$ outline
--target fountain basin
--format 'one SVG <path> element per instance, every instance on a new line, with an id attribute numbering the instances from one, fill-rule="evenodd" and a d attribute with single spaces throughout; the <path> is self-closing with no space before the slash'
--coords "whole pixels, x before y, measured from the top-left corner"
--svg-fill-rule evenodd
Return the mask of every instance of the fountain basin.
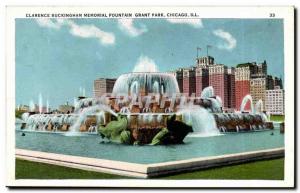
<path id="1" fill-rule="evenodd" d="M 263 115 L 259 114 L 241 113 L 212 113 L 213 117 L 216 123 L 217 129 L 221 132 L 234 132 L 249 131 L 265 129 L 274 129 L 273 123 L 265 120 Z M 136 113 L 117 113 L 122 117 L 126 117 L 128 120 L 128 129 L 137 136 L 137 138 L 151 139 L 151 137 L 156 134 L 163 128 L 167 128 L 167 118 L 175 113 L 142 113 L 138 112 Z M 29 116 L 27 123 L 21 123 L 21 129 L 33 130 L 41 130 L 57 132 L 58 131 L 67 132 L 71 130 L 71 126 L 78 117 L 76 114 L 38 114 Z M 110 122 L 116 119 L 114 116 L 106 112 L 98 114 L 89 114 L 83 119 L 79 125 L 79 128 L 74 131 L 81 132 L 87 132 L 96 133 L 97 127 L 100 125 L 105 127 Z M 182 114 L 180 111 L 176 115 L 176 121 L 184 121 Z M 148 133 L 150 137 L 140 137 L 141 133 Z M 37 117 L 37 119 L 30 117 L 32 116 Z M 205 123 L 204 124 L 200 125 L 205 127 Z"/>
<path id="2" fill-rule="evenodd" d="M 195 158 L 202 158 L 210 156 L 218 156 L 236 153 L 271 149 L 284 147 L 284 135 L 280 134 L 279 125 L 276 125 L 274 130 L 264 130 L 255 132 L 231 133 L 226 133 L 222 135 L 210 137 L 189 137 L 189 134 L 184 140 L 184 144 L 171 145 L 165 146 L 161 145 L 157 146 L 143 145 L 145 146 L 131 146 L 113 143 L 111 143 L 97 135 L 66 136 L 62 133 L 26 132 L 26 136 L 20 136 L 25 131 L 16 131 L 16 148 L 53 153 L 78 156 L 85 157 L 112 160 L 143 164 L 148 164 L 172 161 L 177 161 Z M 270 134 L 274 132 L 274 136 Z"/>
<path id="3" fill-rule="evenodd" d="M 267 121 L 263 119 L 263 115 L 259 114 L 239 113 L 215 113 L 217 114 L 213 114 L 217 125 L 217 128 L 222 132 L 233 132 L 248 131 L 266 129 L 273 129 L 274 127 L 272 122 Z"/>

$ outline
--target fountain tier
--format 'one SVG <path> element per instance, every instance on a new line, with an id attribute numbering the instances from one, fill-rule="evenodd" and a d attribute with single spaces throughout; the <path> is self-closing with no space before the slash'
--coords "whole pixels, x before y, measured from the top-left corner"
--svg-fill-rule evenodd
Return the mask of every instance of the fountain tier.
<path id="1" fill-rule="evenodd" d="M 113 94 L 126 94 L 131 95 L 135 94 L 148 95 L 149 93 L 162 94 L 172 95 L 180 92 L 179 89 L 175 76 L 169 73 L 161 73 L 157 72 L 145 73 L 134 72 L 136 73 L 130 73 L 121 75 L 117 80 L 114 86 L 113 90 Z"/>

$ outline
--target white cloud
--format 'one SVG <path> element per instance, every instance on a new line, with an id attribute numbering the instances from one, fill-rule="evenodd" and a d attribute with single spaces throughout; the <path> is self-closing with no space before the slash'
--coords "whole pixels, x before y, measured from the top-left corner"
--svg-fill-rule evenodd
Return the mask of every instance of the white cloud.
<path id="1" fill-rule="evenodd" d="M 202 20 L 200 19 L 165 19 L 169 22 L 175 24 L 187 24 L 195 28 L 202 28 L 203 26 Z"/>
<path id="2" fill-rule="evenodd" d="M 223 39 L 225 42 L 218 45 L 218 48 L 221 49 L 231 50 L 236 47 L 237 42 L 235 38 L 228 32 L 225 31 L 221 29 L 217 29 L 219 30 L 215 30 L 214 29 L 213 34 Z"/>
<path id="3" fill-rule="evenodd" d="M 150 58 L 146 56 L 141 55 L 138 60 L 133 70 L 133 72 L 157 72 L 159 71 L 157 66 L 154 61 Z"/>
<path id="4" fill-rule="evenodd" d="M 135 27 L 134 24 L 134 19 L 118 19 L 119 28 L 124 31 L 129 35 L 133 37 L 139 36 L 140 35 L 148 31 L 148 30 L 145 25 L 140 25 L 139 28 Z"/>
<path id="5" fill-rule="evenodd" d="M 62 24 L 59 22 L 56 21 L 58 20 L 53 20 L 46 18 L 37 18 L 36 20 L 39 26 L 44 27 L 52 28 L 56 29 L 60 29 L 60 28 Z"/>
<path id="6" fill-rule="evenodd" d="M 78 25 L 74 22 L 68 22 L 70 27 L 70 33 L 75 36 L 77 36 L 83 38 L 98 38 L 101 43 L 104 44 L 114 44 L 115 40 L 115 36 L 111 33 L 105 32 L 93 25 Z"/>
<path id="7" fill-rule="evenodd" d="M 47 19 L 36 19 L 37 22 L 40 26 L 45 27 L 57 29 L 61 29 L 59 28 L 64 25 L 65 26 L 69 27 L 69 32 L 74 36 L 80 37 L 83 38 L 97 38 L 100 42 L 101 43 L 105 45 L 110 44 L 114 44 L 115 42 L 115 37 L 113 33 L 106 32 L 102 30 L 94 25 L 79 25 L 74 22 L 74 21 L 67 19 L 53 19 L 55 20 Z"/>

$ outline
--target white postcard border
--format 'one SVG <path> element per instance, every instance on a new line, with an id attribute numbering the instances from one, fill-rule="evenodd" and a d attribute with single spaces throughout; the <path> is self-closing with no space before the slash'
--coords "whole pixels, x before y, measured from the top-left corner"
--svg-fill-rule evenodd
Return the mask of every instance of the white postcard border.
<path id="1" fill-rule="evenodd" d="M 294 124 L 294 111 L 295 107 L 294 98 L 294 69 L 294 8 L 291 6 L 281 7 L 277 6 L 271 7 L 256 6 L 244 7 L 216 7 L 211 6 L 193 7 L 185 7 L 181 6 L 173 7 L 108 7 L 104 6 L 100 7 L 67 6 L 63 7 L 49 6 L 8 6 L 6 9 L 6 114 L 7 118 L 6 133 L 6 155 L 7 180 L 6 185 L 11 186 L 65 186 L 76 187 L 80 186 L 95 187 L 191 187 L 290 187 L 294 186 L 294 149 L 294 129 L 297 127 Z M 25 18 L 25 13 L 35 13 L 48 12 L 52 13 L 81 12 L 89 13 L 108 12 L 115 13 L 124 12 L 124 11 L 133 13 L 138 12 L 195 12 L 199 13 L 199 18 L 266 18 L 270 19 L 270 13 L 276 13 L 275 19 L 281 18 L 284 19 L 284 68 L 285 78 L 284 82 L 285 94 L 285 124 L 286 128 L 285 135 L 285 170 L 284 175 L 285 179 L 283 181 L 273 180 L 239 180 L 237 184 L 235 180 L 46 180 L 15 180 L 15 133 L 14 129 L 15 125 L 15 67 L 15 18 Z"/>

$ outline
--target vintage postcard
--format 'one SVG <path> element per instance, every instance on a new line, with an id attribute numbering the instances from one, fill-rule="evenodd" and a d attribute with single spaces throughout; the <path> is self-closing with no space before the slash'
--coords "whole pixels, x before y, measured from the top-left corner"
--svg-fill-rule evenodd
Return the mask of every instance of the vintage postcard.
<path id="1" fill-rule="evenodd" d="M 6 136 L 7 140 L 7 187 L 185 187 L 192 188 L 241 187 L 248 188 L 283 187 L 290 188 L 295 186 L 295 170 L 294 80 L 294 7 L 139 7 L 7 6 L 6 11 L 6 50 L 7 90 L 6 94 L 7 114 Z"/>

